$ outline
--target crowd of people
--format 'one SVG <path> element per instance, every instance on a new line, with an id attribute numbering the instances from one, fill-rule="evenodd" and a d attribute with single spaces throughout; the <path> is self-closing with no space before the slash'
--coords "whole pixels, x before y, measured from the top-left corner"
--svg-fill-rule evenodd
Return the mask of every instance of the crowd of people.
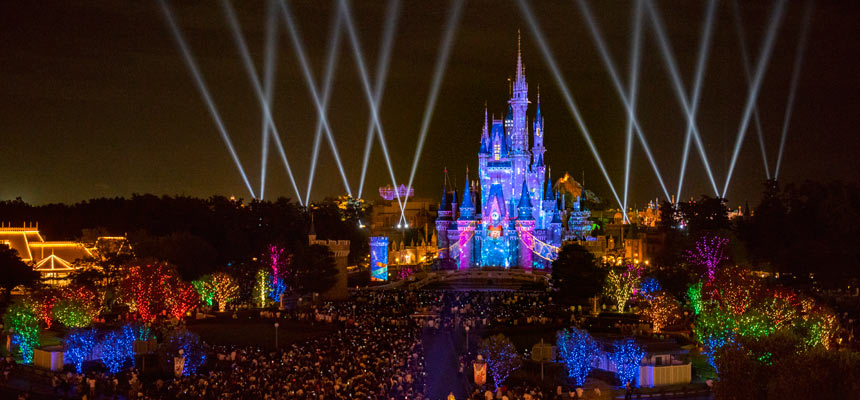
<path id="1" fill-rule="evenodd" d="M 546 294 L 506 292 L 364 291 L 353 295 L 349 301 L 325 302 L 296 310 L 267 314 L 263 317 L 336 325 L 332 332 L 276 349 L 242 346 L 205 346 L 208 361 L 197 372 L 184 376 L 142 382 L 135 369 L 115 375 L 91 372 L 85 374 L 59 373 L 51 378 L 51 387 L 56 397 L 81 398 L 200 399 L 426 399 L 428 373 L 425 369 L 425 350 L 421 337 L 429 332 L 463 330 L 467 325 L 477 333 L 482 329 L 517 325 L 568 324 L 573 316 L 566 308 L 554 306 Z M 487 390 L 497 399 L 557 399 L 535 387 L 509 385 L 498 391 L 491 384 L 479 386 L 472 384 L 466 388 L 471 392 L 470 398 L 487 399 Z M 470 357 L 476 355 L 478 337 L 474 349 L 463 356 Z"/>

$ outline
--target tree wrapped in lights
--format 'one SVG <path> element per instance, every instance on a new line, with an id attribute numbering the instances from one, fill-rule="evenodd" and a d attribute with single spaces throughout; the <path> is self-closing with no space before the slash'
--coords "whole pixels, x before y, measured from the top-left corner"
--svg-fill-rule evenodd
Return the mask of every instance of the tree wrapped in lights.
<path id="1" fill-rule="evenodd" d="M 645 355 L 644 350 L 632 339 L 628 339 L 616 341 L 612 352 L 608 354 L 610 360 L 615 364 L 616 372 L 622 387 L 631 382 L 638 376 L 641 362 Z"/>
<path id="2" fill-rule="evenodd" d="M 280 296 L 287 289 L 288 267 L 290 259 L 285 253 L 284 249 L 275 245 L 270 245 L 268 257 L 271 270 L 271 283 L 269 295 L 272 300 L 276 302 L 280 302 Z"/>
<path id="3" fill-rule="evenodd" d="M 40 330 L 39 325 L 39 319 L 33 310 L 31 306 L 22 301 L 18 301 L 9 306 L 4 317 L 4 323 L 7 328 L 11 332 L 14 343 L 18 344 L 22 357 L 24 363 L 28 364 L 32 362 L 34 349 L 39 345 L 40 341 L 39 334 Z"/>
<path id="4" fill-rule="evenodd" d="M 702 310 L 702 291 L 703 285 L 701 281 L 696 282 L 696 283 L 689 286 L 686 293 L 690 304 L 693 310 L 695 315 L 699 315 Z"/>
<path id="5" fill-rule="evenodd" d="M 185 360 L 182 375 L 187 376 L 195 374 L 200 367 L 204 364 L 206 357 L 202 342 L 196 333 L 185 330 L 170 333 L 165 340 L 163 355 L 168 363 L 172 362 L 174 357 L 179 355 L 180 349 Z"/>
<path id="6" fill-rule="evenodd" d="M 213 299 L 218 305 L 220 313 L 226 311 L 227 304 L 233 301 L 238 297 L 239 289 L 234 279 L 229 275 L 223 272 L 220 272 L 212 275 L 212 284 L 214 288 L 214 294 Z"/>
<path id="7" fill-rule="evenodd" d="M 573 378 L 577 386 L 583 386 L 588 375 L 593 368 L 593 365 L 600 355 L 600 350 L 596 342 L 586 331 L 575 328 L 561 330 L 557 335 L 557 340 L 556 344 L 560 355 L 567 368 L 569 377 Z"/>
<path id="8" fill-rule="evenodd" d="M 272 279 L 269 272 L 265 269 L 261 269 L 256 272 L 254 283 L 253 298 L 258 301 L 261 308 L 265 307 L 268 298 L 273 289 Z"/>
<path id="9" fill-rule="evenodd" d="M 166 299 L 167 310 L 170 315 L 179 320 L 188 312 L 199 306 L 199 296 L 194 287 L 190 284 L 185 282 L 174 276 L 166 283 Z"/>
<path id="10" fill-rule="evenodd" d="M 628 268 L 622 271 L 618 272 L 614 270 L 610 270 L 607 276 L 604 288 L 604 294 L 611 299 L 615 301 L 618 312 L 623 312 L 627 303 L 633 295 L 641 280 L 641 269 L 636 266 L 631 264 Z"/>
<path id="11" fill-rule="evenodd" d="M 492 376 L 495 387 L 500 387 L 510 374 L 512 372 L 521 366 L 522 361 L 513 344 L 508 338 L 501 334 L 497 334 L 486 339 L 481 342 L 481 352 L 487 364 L 487 367 Z"/>
<path id="12" fill-rule="evenodd" d="M 29 307 L 31 307 L 38 319 L 44 323 L 46 329 L 50 329 L 54 320 L 53 309 L 54 306 L 57 301 L 57 293 L 55 290 L 47 289 L 27 297 L 25 301 Z"/>
<path id="13" fill-rule="evenodd" d="M 134 266 L 130 268 L 121 285 L 123 298 L 132 310 L 137 313 L 143 322 L 153 322 L 157 315 L 166 308 L 167 289 L 165 284 L 174 274 L 165 264 L 151 264 L 150 265 Z"/>
<path id="14" fill-rule="evenodd" d="M 638 288 L 634 290 L 634 294 L 637 294 L 641 297 L 647 301 L 651 301 L 659 294 L 662 289 L 662 287 L 657 279 L 650 277 L 642 280 Z"/>
<path id="15" fill-rule="evenodd" d="M 93 305 L 76 298 L 60 298 L 53 307 L 53 314 L 55 319 L 63 325 L 69 328 L 82 328 L 90 326 L 97 315 L 97 311 Z"/>
<path id="16" fill-rule="evenodd" d="M 215 290 L 215 286 L 212 279 L 212 275 L 203 275 L 198 279 L 191 282 L 192 285 L 200 297 L 201 304 L 208 306 L 212 306 L 214 304 Z"/>
<path id="17" fill-rule="evenodd" d="M 729 240 L 723 237 L 706 235 L 700 238 L 696 243 L 694 250 L 687 250 L 687 259 L 690 263 L 701 266 L 705 269 L 705 275 L 709 283 L 715 279 L 717 268 L 729 258 L 724 254 Z"/>
<path id="18" fill-rule="evenodd" d="M 652 324 L 654 333 L 660 333 L 662 329 L 677 319 L 680 310 L 680 306 L 676 300 L 669 293 L 661 292 L 654 295 L 642 312 Z"/>
<path id="19" fill-rule="evenodd" d="M 84 330 L 77 330 L 73 331 L 67 335 L 64 341 L 65 346 L 64 357 L 64 361 L 74 365 L 77 373 L 82 373 L 82 364 L 91 354 L 97 342 L 97 334 L 95 329 L 88 329 Z"/>
<path id="20" fill-rule="evenodd" d="M 134 328 L 130 325 L 124 325 L 121 329 L 108 332 L 102 339 L 99 344 L 101 348 L 102 361 L 112 374 L 116 374 L 123 370 L 129 361 L 134 365 L 134 352 L 133 348 L 137 335 Z"/>

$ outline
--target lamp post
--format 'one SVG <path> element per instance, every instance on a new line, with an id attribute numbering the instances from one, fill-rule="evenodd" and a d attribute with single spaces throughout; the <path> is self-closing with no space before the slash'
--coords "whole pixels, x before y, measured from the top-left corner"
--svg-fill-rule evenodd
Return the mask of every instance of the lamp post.
<path id="1" fill-rule="evenodd" d="M 467 324 L 465 327 L 466 349 L 466 353 L 468 354 L 469 348 L 469 332 L 470 328 Z"/>
<path id="2" fill-rule="evenodd" d="M 275 333 L 275 347 L 277 350 L 278 346 L 278 331 L 279 323 L 277 322 L 274 323 Z"/>

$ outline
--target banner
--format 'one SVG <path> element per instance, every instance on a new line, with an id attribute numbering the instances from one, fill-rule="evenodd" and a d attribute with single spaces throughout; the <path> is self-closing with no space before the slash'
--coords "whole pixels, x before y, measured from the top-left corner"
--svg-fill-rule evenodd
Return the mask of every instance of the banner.
<path id="1" fill-rule="evenodd" d="M 476 385 L 483 385 L 486 383 L 487 367 L 487 363 L 482 361 L 473 361 L 474 377 L 474 381 Z"/>

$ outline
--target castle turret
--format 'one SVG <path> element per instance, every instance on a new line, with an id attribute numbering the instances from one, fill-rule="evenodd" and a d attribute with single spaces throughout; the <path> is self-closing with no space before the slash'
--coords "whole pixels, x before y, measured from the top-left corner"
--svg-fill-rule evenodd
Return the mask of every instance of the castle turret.
<path id="1" fill-rule="evenodd" d="M 449 207 L 450 207 L 447 196 L 447 169 L 445 169 L 445 177 L 443 181 L 442 196 L 438 212 L 438 216 L 436 220 L 437 246 L 439 253 L 438 258 L 442 260 L 450 258 L 449 249 L 450 243 L 449 245 L 448 235 L 449 229 L 452 223 L 452 212 Z"/>
<path id="2" fill-rule="evenodd" d="M 523 183 L 519 202 L 517 206 L 518 212 L 518 220 L 532 220 L 532 211 L 533 207 L 532 205 L 526 180 L 523 180 Z"/>

